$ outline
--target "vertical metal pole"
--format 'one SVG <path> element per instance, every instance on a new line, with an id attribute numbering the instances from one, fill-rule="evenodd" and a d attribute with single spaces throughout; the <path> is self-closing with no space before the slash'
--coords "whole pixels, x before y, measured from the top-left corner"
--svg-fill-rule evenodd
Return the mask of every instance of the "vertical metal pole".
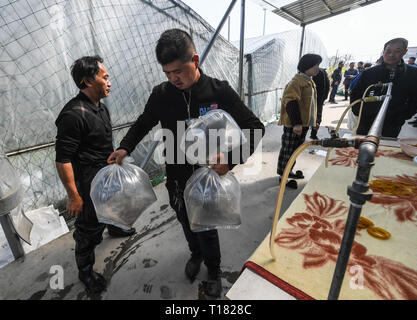
<path id="1" fill-rule="evenodd" d="M 231 23 L 230 19 L 230 15 L 228 18 L 228 41 L 230 41 L 230 21 Z"/>
<path id="2" fill-rule="evenodd" d="M 299 58 L 303 57 L 302 56 L 303 51 L 304 47 L 304 43 L 305 31 L 305 24 L 302 24 L 301 27 L 302 27 L 302 31 L 301 38 L 300 47 Z"/>
<path id="3" fill-rule="evenodd" d="M 259 116 L 260 115 L 254 112 L 253 108 L 253 80 L 252 57 L 250 54 L 246 56 L 248 67 L 248 76 L 247 74 L 248 80 L 248 108 L 253 111 L 255 114 L 255 115 Z"/>
<path id="4" fill-rule="evenodd" d="M 263 35 L 265 35 L 265 31 L 266 19 L 266 10 L 264 7 L 263 11 L 264 9 L 264 18 L 263 31 Z"/>
<path id="5" fill-rule="evenodd" d="M 4 215 L 0 215 L 0 222 L 9 245 L 15 259 L 17 259 L 23 256 L 24 252 L 20 239 L 16 233 L 15 233 L 11 219 L 8 213 Z"/>
<path id="6" fill-rule="evenodd" d="M 238 89 L 238 93 L 242 100 L 243 100 L 243 68 L 244 48 L 244 38 L 245 18 L 245 0 L 241 0 L 241 15 L 240 36 L 240 44 L 239 65 L 239 78 Z"/>
<path id="7" fill-rule="evenodd" d="M 200 65 L 202 65 L 217 37 L 230 13 L 234 6 L 237 1 L 238 0 L 232 0 L 227 10 L 217 28 L 209 41 L 209 42 L 207 46 L 204 50 L 200 58 Z"/>

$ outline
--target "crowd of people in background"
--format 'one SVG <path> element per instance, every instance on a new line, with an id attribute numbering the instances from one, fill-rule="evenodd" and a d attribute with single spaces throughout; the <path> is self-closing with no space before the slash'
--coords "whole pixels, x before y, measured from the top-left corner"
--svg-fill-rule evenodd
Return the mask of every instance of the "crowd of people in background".
<path id="1" fill-rule="evenodd" d="M 291 81 L 287 84 L 283 93 L 281 108 L 281 116 L 278 124 L 283 125 L 284 129 L 281 139 L 281 148 L 278 159 L 277 174 L 281 177 L 290 158 L 298 147 L 304 143 L 307 132 L 311 126 L 311 139 L 318 139 L 317 132 L 321 122 L 323 104 L 331 88 L 329 103 L 336 104 L 335 97 L 342 82 L 344 86 L 344 102 L 350 97 L 350 104 L 362 98 L 367 89 L 378 83 L 393 83 L 391 98 L 382 128 L 382 137 L 397 138 L 404 123 L 415 115 L 415 119 L 408 123 L 417 128 L 417 94 L 415 88 L 417 81 L 417 66 L 415 62 L 415 57 L 410 57 L 406 64 L 403 59 L 408 50 L 408 41 L 403 38 L 395 38 L 384 44 L 382 56 L 377 60 L 374 66 L 370 63 L 358 62 L 355 69 L 355 62 L 350 62 L 348 68 L 343 72 L 344 61 L 340 61 L 337 68 L 332 72 L 330 79 L 324 69 L 320 69 L 321 57 L 314 54 L 307 54 L 301 57 L 297 68 L 298 72 Z M 352 107 L 351 111 L 356 119 L 357 135 L 367 135 L 382 105 L 382 101 L 368 101 L 363 104 L 362 112 L 359 120 L 359 103 Z M 304 179 L 302 170 L 291 171 L 286 186 L 293 189 L 297 189 L 297 183 L 294 179 Z M 377 96 L 383 95 L 383 87 L 374 87 L 371 94 Z"/>
<path id="2" fill-rule="evenodd" d="M 339 89 L 341 83 L 343 83 L 344 97 L 343 101 L 347 101 L 350 96 L 352 91 L 358 82 L 361 76 L 363 71 L 372 67 L 380 65 L 385 61 L 383 55 L 373 64 L 369 62 L 364 64 L 361 60 L 357 63 L 357 67 L 355 70 L 355 62 L 350 62 L 349 67 L 343 73 L 344 62 L 340 61 L 337 68 L 332 72 L 331 77 L 331 88 L 332 88 L 328 102 L 333 104 L 337 104 L 335 97 Z M 417 67 L 416 61 L 416 57 L 410 56 L 407 61 L 408 66 Z M 417 128 L 417 115 L 415 115 L 413 120 L 407 123 Z M 313 130 L 311 138 L 315 138 L 316 135 Z M 321 110 L 320 113 L 321 116 Z"/>

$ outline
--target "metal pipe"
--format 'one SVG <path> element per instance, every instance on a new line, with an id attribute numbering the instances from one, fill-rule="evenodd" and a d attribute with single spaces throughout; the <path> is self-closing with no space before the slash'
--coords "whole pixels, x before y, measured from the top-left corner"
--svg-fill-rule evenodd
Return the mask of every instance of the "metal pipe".
<path id="1" fill-rule="evenodd" d="M 264 16 L 263 31 L 263 35 L 265 35 L 265 31 L 266 21 L 266 8 L 262 9 L 264 10 Z"/>
<path id="2" fill-rule="evenodd" d="M 248 94 L 247 92 L 248 100 L 248 108 L 253 111 L 253 72 L 252 57 L 250 54 L 246 56 L 248 57 L 247 58 L 248 72 L 247 76 L 248 82 Z"/>
<path id="3" fill-rule="evenodd" d="M 245 18 L 245 0 L 241 0 L 241 15 L 240 36 L 240 43 L 239 64 L 239 76 L 238 89 L 238 93 L 242 100 L 243 100 L 244 96 L 243 95 L 243 68 L 244 48 L 244 38 Z"/>
<path id="4" fill-rule="evenodd" d="M 299 59 L 303 56 L 302 55 L 304 44 L 305 28 L 306 25 L 304 24 L 301 25 L 302 29 L 301 40 L 300 44 Z"/>
<path id="5" fill-rule="evenodd" d="M 9 214 L 5 214 L 0 216 L 0 223 L 2 227 L 10 248 L 15 259 L 15 260 L 23 256 L 24 256 L 24 252 L 20 239 L 16 233 L 15 233 L 11 218 Z"/>
<path id="6" fill-rule="evenodd" d="M 374 164 L 375 155 L 378 149 L 379 140 L 379 136 L 381 132 L 391 96 L 392 83 L 389 83 L 387 94 L 375 120 L 366 138 L 360 145 L 357 161 L 358 165 L 355 180 L 352 185 L 348 187 L 347 195 L 349 195 L 351 203 L 336 265 L 328 297 L 329 301 L 338 299 L 352 248 L 362 208 L 366 201 L 371 199 L 372 194 L 368 193 L 369 187 L 368 183 L 371 170 Z"/>
<path id="7" fill-rule="evenodd" d="M 228 18 L 228 41 L 230 41 L 230 15 Z"/>
<path id="8" fill-rule="evenodd" d="M 155 150 L 159 142 L 160 141 L 153 141 L 153 142 L 147 154 L 144 159 L 140 165 L 140 168 L 144 170 L 149 161 Z"/>
<path id="9" fill-rule="evenodd" d="M 368 133 L 368 136 L 380 137 L 382 133 L 383 126 L 386 114 L 386 111 L 388 108 L 391 97 L 393 83 L 391 82 L 386 85 L 388 86 L 386 96 L 380 110 L 377 115 Z"/>
<path id="10" fill-rule="evenodd" d="M 202 65 L 208 54 L 217 37 L 230 13 L 234 6 L 237 1 L 238 0 L 232 0 L 226 12 L 220 22 L 217 28 L 209 41 L 208 45 L 207 45 L 202 54 L 200 58 L 200 65 Z"/>

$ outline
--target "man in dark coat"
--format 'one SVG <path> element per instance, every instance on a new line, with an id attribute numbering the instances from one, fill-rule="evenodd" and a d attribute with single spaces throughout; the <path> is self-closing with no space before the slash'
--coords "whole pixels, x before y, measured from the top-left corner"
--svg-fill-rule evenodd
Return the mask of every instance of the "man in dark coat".
<path id="1" fill-rule="evenodd" d="M 361 99 L 365 90 L 371 85 L 380 82 L 384 83 L 393 82 L 392 95 L 383 125 L 382 136 L 387 137 L 397 137 L 401 130 L 403 124 L 417 112 L 417 92 L 416 88 L 417 78 L 417 68 L 405 64 L 402 58 L 407 53 L 408 41 L 402 38 L 396 38 L 389 41 L 384 45 L 383 58 L 383 62 L 376 66 L 363 71 L 351 94 L 351 103 L 357 99 Z M 376 102 L 368 102 L 364 104 L 357 133 L 361 135 L 367 135 L 382 105 L 382 101 Z M 380 87 L 374 87 L 369 90 L 369 95 L 375 96 L 379 96 L 384 93 Z M 352 108 L 353 113 L 358 117 L 360 108 L 358 104 Z"/>
<path id="2" fill-rule="evenodd" d="M 317 95 L 317 112 L 316 125 L 311 127 L 311 131 L 310 138 L 313 139 L 318 139 L 317 134 L 318 129 L 322 120 L 322 113 L 324 101 L 326 100 L 329 93 L 330 87 L 330 83 L 328 75 L 325 69 L 320 68 L 318 74 L 312 78 L 316 85 Z"/>
<path id="3" fill-rule="evenodd" d="M 333 72 L 331 77 L 332 79 L 331 87 L 332 89 L 329 100 L 330 103 L 337 104 L 337 102 L 335 102 L 335 97 L 339 86 L 342 79 L 342 69 L 344 65 L 344 62 L 339 62 L 338 67 Z"/>

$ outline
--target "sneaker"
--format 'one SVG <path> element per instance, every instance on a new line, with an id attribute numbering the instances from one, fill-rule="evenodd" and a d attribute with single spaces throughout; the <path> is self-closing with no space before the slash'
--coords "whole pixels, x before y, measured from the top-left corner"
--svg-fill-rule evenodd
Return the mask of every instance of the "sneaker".
<path id="1" fill-rule="evenodd" d="M 200 270 L 200 266 L 203 259 L 200 257 L 191 257 L 188 261 L 185 267 L 185 273 L 187 277 L 188 278 L 193 282 L 195 279 Z"/>
<path id="2" fill-rule="evenodd" d="M 108 232 L 110 236 L 115 237 L 127 237 L 132 236 L 136 232 L 135 228 L 127 229 L 127 230 L 111 225 L 107 225 Z"/>
<path id="3" fill-rule="evenodd" d="M 221 273 L 220 268 L 217 269 L 208 271 L 208 279 L 206 287 L 206 291 L 207 295 L 212 297 L 219 298 L 221 294 L 222 288 L 222 284 L 220 275 Z"/>
<path id="4" fill-rule="evenodd" d="M 96 294 L 102 292 L 106 287 L 107 283 L 104 277 L 100 274 L 94 271 L 93 272 L 92 266 L 88 266 L 85 268 L 80 270 L 79 273 L 79 280 L 85 285 L 87 293 Z"/>

